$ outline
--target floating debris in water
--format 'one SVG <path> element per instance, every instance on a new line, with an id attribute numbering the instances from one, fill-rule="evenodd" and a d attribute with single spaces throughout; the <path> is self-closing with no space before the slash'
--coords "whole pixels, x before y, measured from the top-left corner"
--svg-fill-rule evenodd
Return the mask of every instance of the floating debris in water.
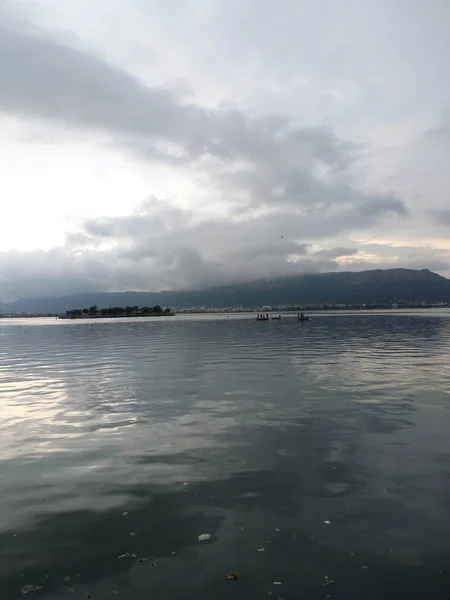
<path id="1" fill-rule="evenodd" d="M 130 532 L 130 536 L 134 537 L 138 535 L 137 532 Z"/>
<path id="2" fill-rule="evenodd" d="M 119 559 L 126 558 L 131 556 L 129 552 L 127 552 L 123 554 L 118 557 Z"/>
<path id="3" fill-rule="evenodd" d="M 235 572 L 231 572 L 226 576 L 227 580 L 237 580 L 238 578 L 238 574 Z"/>
<path id="4" fill-rule="evenodd" d="M 67 588 L 67 592 L 69 593 L 73 593 L 71 594 L 75 593 L 75 588 Z"/>
<path id="5" fill-rule="evenodd" d="M 152 559 L 149 557 L 138 557 L 137 560 L 138 563 L 144 563 L 149 561 Z"/>
<path id="6" fill-rule="evenodd" d="M 27 585 L 22 586 L 20 591 L 23 595 L 30 593 L 30 592 L 42 589 L 42 586 L 30 584 L 25 584 Z"/>
<path id="7" fill-rule="evenodd" d="M 368 569 L 368 566 L 367 565 L 363 565 L 362 564 L 361 569 Z"/>
<path id="8" fill-rule="evenodd" d="M 211 534 L 207 533 L 203 534 L 201 534 L 197 536 L 198 541 L 206 541 L 210 539 L 211 538 Z"/>
<path id="9" fill-rule="evenodd" d="M 319 595 L 318 600 L 330 600 L 331 596 L 325 592 L 325 588 L 335 583 L 336 582 L 327 576 L 325 576 L 321 584 L 322 588 L 323 588 L 320 594 Z"/>
<path id="10" fill-rule="evenodd" d="M 329 525 L 330 523 L 331 525 L 331 521 L 327 520 L 325 520 L 324 523 L 325 524 Z"/>
<path id="11" fill-rule="evenodd" d="M 279 528 L 275 528 L 275 531 L 280 532 L 280 529 Z"/>
<path id="12" fill-rule="evenodd" d="M 276 581 L 272 583 L 274 584 L 272 585 L 281 585 L 281 581 Z"/>
<path id="13" fill-rule="evenodd" d="M 70 580 L 70 576 L 68 575 L 61 577 L 62 580 L 67 582 L 68 581 Z"/>
<path id="14" fill-rule="evenodd" d="M 132 558 L 136 558 L 137 556 L 137 554 L 136 553 L 132 553 L 131 556 Z"/>
<path id="15" fill-rule="evenodd" d="M 129 513 L 126 511 L 121 514 L 125 517 L 127 517 Z"/>

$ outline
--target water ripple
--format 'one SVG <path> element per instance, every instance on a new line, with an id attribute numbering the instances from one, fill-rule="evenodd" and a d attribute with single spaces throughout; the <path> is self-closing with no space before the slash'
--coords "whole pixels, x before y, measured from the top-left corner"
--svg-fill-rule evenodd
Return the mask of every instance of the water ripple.
<path id="1" fill-rule="evenodd" d="M 447 524 L 450 510 L 439 499 L 450 497 L 447 461 L 450 455 L 446 431 L 450 425 L 450 319 L 431 315 L 398 316 L 390 315 L 320 315 L 303 324 L 289 318 L 267 323 L 256 323 L 254 318 L 207 317 L 69 323 L 46 321 L 0 324 L 0 432 L 2 440 L 0 463 L 0 542 L 14 530 L 29 536 L 29 556 L 21 546 L 8 564 L 13 575 L 20 564 L 35 565 L 47 555 L 36 552 L 36 544 L 48 527 L 57 528 L 60 516 L 82 514 L 96 526 L 97 520 L 121 513 L 124 504 L 154 498 L 168 488 L 188 499 L 188 485 L 197 485 L 204 502 L 221 497 L 221 514 L 227 524 L 243 507 L 262 510 L 260 525 L 273 519 L 274 506 L 286 507 L 276 517 L 288 527 L 302 528 L 305 539 L 316 539 L 325 519 L 336 523 L 336 538 L 326 539 L 330 549 L 337 539 L 367 551 L 366 538 L 374 528 L 392 548 L 402 521 L 401 509 L 418 523 L 426 517 L 427 531 L 435 533 Z M 157 529 L 159 516 L 174 499 L 168 495 L 160 512 L 142 515 Z M 425 546 L 430 543 L 424 529 L 415 531 Z M 180 526 L 180 508 L 173 509 L 170 518 Z M 107 543 L 120 545 L 113 526 Z M 376 502 L 391 502 L 389 512 L 383 513 Z M 49 546 L 47 561 L 61 560 Z"/>

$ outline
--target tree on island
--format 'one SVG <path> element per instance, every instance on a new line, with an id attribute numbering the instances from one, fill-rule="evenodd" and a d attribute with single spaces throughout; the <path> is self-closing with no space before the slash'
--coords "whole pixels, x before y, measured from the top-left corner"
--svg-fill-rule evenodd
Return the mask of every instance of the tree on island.
<path id="1" fill-rule="evenodd" d="M 161 307 L 160 305 L 156 305 L 152 308 L 152 312 L 155 314 L 161 314 L 163 312 Z"/>

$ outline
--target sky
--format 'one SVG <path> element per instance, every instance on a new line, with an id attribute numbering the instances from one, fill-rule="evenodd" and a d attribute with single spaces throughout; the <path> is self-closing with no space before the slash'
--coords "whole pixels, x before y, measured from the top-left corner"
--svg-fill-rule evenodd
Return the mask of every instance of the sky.
<path id="1" fill-rule="evenodd" d="M 450 42 L 448 31 L 450 4 L 445 0 L 322 0 L 172 0 L 78 0 L 69 4 L 58 0 L 0 0 L 0 300 L 99 291 L 186 289 L 299 273 L 398 267 L 427 268 L 450 277 Z"/>

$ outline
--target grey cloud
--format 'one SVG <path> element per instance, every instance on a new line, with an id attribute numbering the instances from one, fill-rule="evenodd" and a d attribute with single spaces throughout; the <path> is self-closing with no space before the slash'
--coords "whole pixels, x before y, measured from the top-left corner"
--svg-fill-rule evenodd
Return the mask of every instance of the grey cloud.
<path id="1" fill-rule="evenodd" d="M 285 117 L 272 116 L 250 119 L 240 111 L 231 109 L 209 110 L 181 102 L 174 94 L 165 89 L 151 88 L 144 85 L 136 78 L 93 55 L 76 48 L 67 47 L 47 37 L 41 31 L 23 32 L 0 25 L 0 111 L 20 116 L 56 120 L 69 126 L 98 129 L 126 139 L 130 135 L 138 137 L 138 149 L 158 155 L 155 149 L 143 143 L 145 139 L 173 141 L 189 157 L 211 154 L 223 160 L 245 159 L 259 161 L 273 157 L 273 145 L 290 152 L 299 150 L 324 163 L 338 166 L 346 164 L 353 145 L 339 139 L 327 130 L 310 128 L 287 130 L 289 120 Z M 159 149 L 159 154 L 162 159 L 168 154 Z"/>
<path id="2" fill-rule="evenodd" d="M 124 259 L 137 261 L 152 257 L 166 256 L 187 248 L 193 248 L 214 260 L 235 262 L 236 255 L 250 262 L 250 258 L 266 256 L 270 247 L 274 256 L 287 260 L 290 255 L 302 253 L 308 244 L 325 239 L 339 232 L 346 233 L 366 225 L 366 217 L 350 205 L 327 211 L 322 210 L 312 211 L 306 214 L 281 207 L 267 214 L 256 217 L 252 214 L 236 219 L 222 219 L 218 218 L 200 221 L 189 211 L 178 209 L 166 203 L 154 199 L 149 201 L 139 213 L 130 216 L 87 219 L 73 240 L 79 239 L 82 244 L 95 247 L 104 240 L 118 243 L 118 251 Z M 243 265 L 243 270 L 249 275 L 254 267 Z"/>
<path id="3" fill-rule="evenodd" d="M 138 240 L 145 239 L 149 236 L 158 238 L 158 232 L 162 232 L 166 235 L 172 231 L 178 231 L 191 222 L 193 218 L 192 211 L 178 208 L 153 196 L 138 207 L 131 215 L 116 217 L 106 217 L 85 220 L 82 226 L 84 230 L 76 233 L 81 235 L 82 240 L 108 239 L 119 240 L 125 239 Z"/>
<path id="4" fill-rule="evenodd" d="M 234 260 L 237 258 L 250 259 L 250 260 L 255 259 L 265 261 L 271 257 L 281 257 L 285 258 L 291 255 L 304 255 L 307 253 L 308 245 L 295 242 L 295 241 L 284 240 L 284 236 L 281 236 L 279 241 L 274 241 L 271 243 L 255 243 L 245 248 L 233 250 L 227 254 L 227 259 Z"/>
<path id="5" fill-rule="evenodd" d="M 433 221 L 439 225 L 448 226 L 450 226 L 450 209 L 443 209 L 439 210 L 434 210 L 429 213 Z"/>
<path id="6" fill-rule="evenodd" d="M 116 133 L 145 132 L 152 136 L 177 137 L 188 134 L 190 123 L 194 124 L 196 115 L 193 109 L 183 112 L 167 90 L 146 88 L 137 80 L 125 72 L 110 65 L 99 58 L 76 49 L 67 47 L 47 38 L 39 31 L 25 33 L 0 25 L 0 108 L 7 113 L 23 116 L 57 120 L 67 124 L 104 129 L 112 128 Z"/>
<path id="7" fill-rule="evenodd" d="M 87 246 L 91 242 L 94 246 L 98 243 L 97 231 L 101 232 L 101 241 L 106 229 L 110 240 L 118 242 L 115 253 L 121 260 L 144 264 L 151 260 L 156 268 L 163 266 L 177 279 L 185 285 L 204 283 L 209 278 L 210 283 L 217 283 L 232 274 L 235 279 L 247 279 L 259 275 L 265 277 L 269 271 L 279 275 L 299 271 L 300 263 L 292 260 L 292 256 L 303 256 L 311 268 L 322 268 L 319 263 L 323 260 L 330 269 L 336 256 L 349 256 L 353 251 L 347 248 L 337 248 L 343 254 L 323 253 L 310 253 L 309 248 L 312 241 L 323 240 L 334 235 L 336 231 L 349 232 L 365 223 L 365 216 L 348 208 L 344 211 L 312 214 L 307 218 L 301 213 L 282 210 L 258 217 L 252 216 L 235 220 L 219 218 L 199 221 L 188 211 L 168 207 L 165 203 L 152 199 L 137 216 L 86 220 L 80 232 Z M 194 275 L 192 271 L 180 267 L 180 261 L 193 252 L 197 253 L 195 263 L 204 271 Z M 199 262 L 198 256 L 205 258 L 204 262 Z"/>
<path id="8" fill-rule="evenodd" d="M 360 208 L 362 214 L 369 217 L 373 217 L 382 216 L 383 214 L 390 213 L 396 214 L 400 216 L 408 216 L 408 211 L 403 199 L 390 195 L 366 195 L 363 202 L 361 203 Z"/>
<path id="9" fill-rule="evenodd" d="M 272 216 L 233 223 L 219 219 L 199 223 L 185 211 L 175 208 L 153 198 L 143 205 L 138 212 L 130 217 L 88 219 L 79 230 L 73 232 L 65 246 L 48 251 L 24 253 L 0 253 L 0 276 L 3 296 L 8 298 L 20 296 L 41 295 L 104 288 L 110 290 L 148 290 L 189 288 L 311 271 L 333 270 L 338 266 L 331 258 L 311 255 L 306 243 L 298 241 L 301 229 L 308 230 L 308 225 L 285 214 L 278 214 L 274 228 Z M 98 250 L 98 244 L 106 240 L 115 244 L 108 250 Z"/>
<path id="10" fill-rule="evenodd" d="M 386 217 L 406 217 L 409 213 L 404 201 L 393 193 L 366 193 L 356 187 L 351 178 L 362 149 L 325 127 L 300 127 L 287 115 L 255 116 L 233 107 L 206 109 L 184 101 L 170 90 L 147 86 L 126 72 L 83 50 L 62 45 L 36 30 L 20 31 L 3 23 L 0 27 L 0 112 L 22 118 L 50 121 L 91 134 L 100 133 L 145 161 L 158 161 L 201 172 L 220 199 L 234 207 L 225 218 L 206 219 L 199 210 L 182 210 L 152 197 L 130 216 L 86 219 L 77 230 L 68 234 L 66 245 L 46 253 L 3 253 L 0 257 L 0 278 L 8 295 L 32 295 L 40 292 L 51 293 L 96 289 L 100 286 L 110 290 L 184 288 L 309 271 L 338 269 L 336 258 L 353 255 L 350 248 L 336 248 L 315 253 L 309 250 L 312 244 L 372 227 Z M 104 241 L 113 245 L 109 250 L 101 250 Z"/>
<path id="11" fill-rule="evenodd" d="M 298 247 L 288 241 L 286 245 L 286 255 L 262 244 L 252 253 L 238 252 L 233 248 L 223 248 L 213 256 L 204 254 L 194 243 L 199 230 L 193 229 L 190 244 L 185 234 L 178 246 L 171 243 L 163 244 L 153 256 L 144 255 L 138 260 L 134 255 L 128 255 L 121 246 L 100 252 L 90 252 L 88 248 L 75 252 L 68 246 L 48 251 L 24 253 L 0 253 L 0 279 L 2 283 L 2 300 L 9 300 L 19 297 L 61 295 L 81 291 L 108 291 L 179 289 L 190 289 L 224 283 L 239 282 L 306 272 L 320 272 L 338 270 L 358 270 L 372 268 L 389 268 L 399 264 L 411 268 L 430 268 L 450 272 L 450 251 L 440 252 L 435 250 L 372 244 L 363 245 L 359 251 L 377 255 L 377 259 L 367 259 L 354 248 L 340 247 L 314 252 L 302 246 Z M 295 261 L 286 260 L 295 248 L 301 256 Z M 335 259 L 346 256 L 345 265 L 340 266 Z M 248 249 L 256 249 L 256 245 L 249 244 Z"/>
<path id="12" fill-rule="evenodd" d="M 285 202 L 298 204 L 315 202 L 319 207 L 338 201 L 344 192 L 347 201 L 362 203 L 362 211 L 368 218 L 390 211 L 404 216 L 406 212 L 399 199 L 380 198 L 369 206 L 357 191 L 333 181 L 337 173 L 344 173 L 357 157 L 357 146 L 336 136 L 330 129 L 322 127 L 295 127 L 287 116 L 252 117 L 239 110 L 228 108 L 209 110 L 182 102 L 167 90 L 147 87 L 134 77 L 94 56 L 75 48 L 65 47 L 36 31 L 26 33 L 0 26 L 0 110 L 8 114 L 53 120 L 70 126 L 102 131 L 148 159 L 165 161 L 171 164 L 190 162 L 201 168 L 198 158 L 210 155 L 216 162 L 207 166 L 216 186 L 227 185 L 235 193 L 247 192 L 253 204 Z M 326 181 L 314 173 L 319 165 L 326 169 Z"/>
<path id="13" fill-rule="evenodd" d="M 0 280 L 2 284 L 2 299 L 11 299 L 22 296 L 37 296 L 99 290 L 122 291 L 131 289 L 140 290 L 185 289 L 306 272 L 321 272 L 342 269 L 336 259 L 346 257 L 345 269 L 356 270 L 368 268 L 393 266 L 392 260 L 405 266 L 438 268 L 448 270 L 450 263 L 449 253 L 409 247 L 400 248 L 387 245 L 363 244 L 358 250 L 350 246 L 339 246 L 316 251 L 306 241 L 324 229 L 323 219 L 318 218 L 315 226 L 317 230 L 311 234 L 311 223 L 285 213 L 278 214 L 273 227 L 273 215 L 236 223 L 218 219 L 200 223 L 183 212 L 154 199 L 145 204 L 133 218 L 88 219 L 81 228 L 69 237 L 66 245 L 49 251 L 0 253 Z M 106 239 L 114 244 L 109 250 L 98 250 L 98 244 Z M 331 217 L 324 230 L 334 229 Z M 360 251 L 378 256 L 369 260 Z M 153 230 L 152 223 L 157 223 L 157 228 Z M 115 237 L 105 238 L 105 233 Z"/>
<path id="14" fill-rule="evenodd" d="M 428 131 L 424 135 L 425 139 L 434 139 L 445 142 L 450 140 L 450 108 L 442 112 L 441 118 L 440 122 L 438 126 Z"/>

